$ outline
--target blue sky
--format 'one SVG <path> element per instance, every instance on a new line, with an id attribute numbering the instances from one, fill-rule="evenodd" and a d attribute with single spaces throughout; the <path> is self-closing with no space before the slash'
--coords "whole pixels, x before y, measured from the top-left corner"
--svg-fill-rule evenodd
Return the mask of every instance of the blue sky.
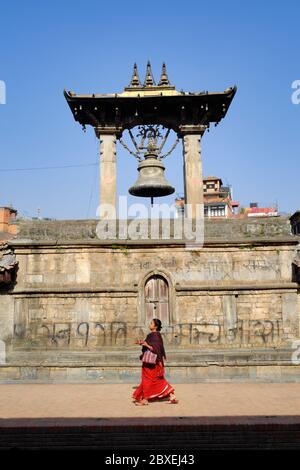
<path id="1" fill-rule="evenodd" d="M 99 169 L 96 165 L 61 169 L 17 171 L 2 171 L 13 168 L 89 164 L 98 162 L 98 142 L 91 128 L 85 134 L 74 120 L 63 96 L 63 88 L 80 93 L 101 93 L 120 92 L 130 81 L 133 62 L 137 62 L 141 78 L 144 78 L 146 62 L 151 61 L 154 74 L 158 79 L 162 61 L 166 62 L 170 79 L 177 88 L 187 91 L 221 91 L 237 83 L 238 91 L 225 119 L 203 137 L 203 175 L 217 175 L 233 187 L 234 198 L 246 206 L 251 201 L 267 204 L 277 202 L 281 211 L 292 212 L 299 208 L 299 141 L 300 105 L 291 104 L 292 82 L 300 78 L 299 57 L 299 30 L 300 4 L 296 1 L 274 2 L 202 1 L 126 2 L 76 1 L 0 0 L 0 79 L 6 82 L 7 103 L 0 106 L 0 206 L 12 204 L 21 215 L 36 216 L 38 208 L 42 217 L 67 218 L 95 218 L 99 191 Z M 136 160 L 119 148 L 118 159 L 118 194 L 125 194 L 137 177 Z M 167 177 L 180 194 L 183 190 L 181 150 L 178 146 L 175 153 L 166 159 Z"/>

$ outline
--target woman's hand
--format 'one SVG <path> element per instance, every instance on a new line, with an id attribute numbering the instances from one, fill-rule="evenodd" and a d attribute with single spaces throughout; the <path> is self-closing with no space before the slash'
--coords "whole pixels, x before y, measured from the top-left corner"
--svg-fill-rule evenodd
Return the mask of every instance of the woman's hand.
<path id="1" fill-rule="evenodd" d="M 137 344 L 144 346 L 148 348 L 152 351 L 153 349 L 153 347 L 149 345 L 146 341 L 142 340 L 138 340 L 134 343 Z"/>
<path id="2" fill-rule="evenodd" d="M 145 342 L 147 341 L 142 340 L 138 340 L 134 343 L 137 344 L 148 347 L 150 346 Z"/>

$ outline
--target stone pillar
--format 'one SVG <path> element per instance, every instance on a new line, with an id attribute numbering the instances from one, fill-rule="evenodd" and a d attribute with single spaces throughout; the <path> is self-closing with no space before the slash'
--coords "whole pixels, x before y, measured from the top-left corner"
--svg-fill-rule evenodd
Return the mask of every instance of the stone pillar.
<path id="1" fill-rule="evenodd" d="M 183 161 L 184 183 L 184 192 L 185 204 L 189 204 L 191 207 L 191 215 L 194 219 L 196 215 L 196 205 L 201 203 L 201 214 L 203 217 L 203 182 L 202 169 L 201 146 L 201 138 L 205 130 L 204 125 L 203 127 L 191 130 L 185 129 L 181 129 L 183 142 Z"/>
<path id="2" fill-rule="evenodd" d="M 117 204 L 117 190 L 116 185 L 117 181 L 116 174 L 116 134 L 111 132 L 107 133 L 101 131 L 99 132 L 100 146 L 100 204 L 109 204 L 116 208 Z"/>

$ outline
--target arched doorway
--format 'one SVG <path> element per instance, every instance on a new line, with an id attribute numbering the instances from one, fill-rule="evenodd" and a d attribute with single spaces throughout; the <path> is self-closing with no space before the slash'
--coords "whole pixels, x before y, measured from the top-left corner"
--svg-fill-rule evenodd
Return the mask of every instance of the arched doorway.
<path id="1" fill-rule="evenodd" d="M 147 324 L 154 318 L 159 318 L 164 326 L 165 325 L 169 324 L 169 288 L 168 283 L 164 277 L 160 275 L 153 275 L 148 278 L 145 284 L 144 298 L 145 304 L 145 320 Z"/>

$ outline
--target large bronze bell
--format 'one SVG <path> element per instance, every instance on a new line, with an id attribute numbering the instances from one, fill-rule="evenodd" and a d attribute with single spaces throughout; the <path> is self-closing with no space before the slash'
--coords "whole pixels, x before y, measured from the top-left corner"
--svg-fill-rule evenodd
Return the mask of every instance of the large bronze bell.
<path id="1" fill-rule="evenodd" d="M 160 197 L 169 195 L 175 192 L 175 188 L 174 188 L 166 181 L 164 173 L 165 167 L 162 163 L 157 154 L 150 151 L 144 155 L 144 160 L 140 162 L 138 167 L 139 175 L 137 180 L 133 186 L 129 189 L 129 193 L 135 196 L 144 197 Z"/>

